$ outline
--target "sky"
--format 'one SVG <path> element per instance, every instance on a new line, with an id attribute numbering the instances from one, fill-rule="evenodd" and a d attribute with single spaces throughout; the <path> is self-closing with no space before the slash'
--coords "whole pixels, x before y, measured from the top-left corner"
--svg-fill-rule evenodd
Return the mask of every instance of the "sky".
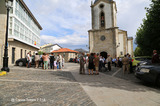
<path id="1" fill-rule="evenodd" d="M 58 44 L 64 48 L 76 49 L 81 48 L 87 50 L 88 46 L 88 32 L 91 28 L 91 8 L 90 8 L 92 0 L 23 0 L 29 8 L 42 27 L 43 29 L 41 32 L 41 45 L 48 44 L 46 43 Z M 145 18 L 146 12 L 145 7 L 149 7 L 150 1 L 151 0 L 113 0 L 116 2 L 117 8 L 117 25 L 119 29 L 126 30 L 128 34 L 129 37 L 131 37 L 135 38 L 136 32 L 138 28 L 142 22 L 142 19 Z M 134 43 L 134 50 L 136 46 Z"/>

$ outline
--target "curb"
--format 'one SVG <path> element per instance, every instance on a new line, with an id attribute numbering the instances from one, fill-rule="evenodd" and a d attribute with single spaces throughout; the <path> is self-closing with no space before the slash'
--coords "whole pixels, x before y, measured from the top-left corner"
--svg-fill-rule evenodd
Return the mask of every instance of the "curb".
<path id="1" fill-rule="evenodd" d="M 1 76 L 8 74 L 4 71 L 0 71 L 0 76 Z"/>

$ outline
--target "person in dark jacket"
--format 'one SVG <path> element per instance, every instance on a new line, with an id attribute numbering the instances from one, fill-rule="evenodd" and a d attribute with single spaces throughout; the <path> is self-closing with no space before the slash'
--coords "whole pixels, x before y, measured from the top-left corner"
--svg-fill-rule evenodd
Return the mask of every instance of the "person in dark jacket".
<path id="1" fill-rule="evenodd" d="M 157 54 L 157 50 L 153 50 L 152 63 L 160 63 L 159 55 Z"/>
<path id="2" fill-rule="evenodd" d="M 89 76 L 91 73 L 91 71 L 93 76 L 94 63 L 93 59 L 94 61 L 94 54 L 92 52 L 88 59 L 89 65 L 88 66 Z"/>
<path id="3" fill-rule="evenodd" d="M 50 58 L 50 69 L 54 69 L 54 58 L 55 60 L 53 53 L 51 53 Z"/>

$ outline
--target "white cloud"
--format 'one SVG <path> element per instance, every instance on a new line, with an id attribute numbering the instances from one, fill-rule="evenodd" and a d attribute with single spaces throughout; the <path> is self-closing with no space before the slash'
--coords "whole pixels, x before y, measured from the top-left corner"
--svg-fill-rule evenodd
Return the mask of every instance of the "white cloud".
<path id="1" fill-rule="evenodd" d="M 49 43 L 54 43 L 52 42 L 56 43 L 55 42 L 61 45 L 66 45 L 64 44 L 69 45 L 84 45 L 88 42 L 88 38 L 87 37 L 83 37 L 79 35 L 74 34 L 72 35 L 68 35 L 61 37 L 57 37 L 46 35 L 42 35 L 41 38 L 42 39 L 44 44 Z"/>
<path id="2" fill-rule="evenodd" d="M 136 32 L 138 27 L 139 27 L 142 22 L 142 20 L 145 16 L 146 12 L 145 7 L 148 7 L 150 2 L 149 0 L 117 0 L 117 4 L 118 12 L 117 17 L 118 27 L 119 25 L 120 29 L 123 29 L 127 31 L 128 31 L 128 36 L 136 37 L 135 36 Z"/>
<path id="3" fill-rule="evenodd" d="M 43 43 L 56 43 L 70 45 L 70 46 L 75 45 L 87 45 L 88 43 L 88 30 L 91 29 L 91 7 L 90 9 L 91 0 L 39 0 L 24 0 L 31 10 L 42 26 L 43 28 L 41 39 Z M 150 1 L 148 0 L 116 0 L 118 13 L 117 14 L 117 19 L 118 27 L 121 29 L 128 31 L 128 35 L 133 37 L 136 33 L 137 29 L 145 16 L 146 10 L 145 12 L 144 8 L 149 5 Z M 54 36 L 55 33 L 60 35 L 58 37 Z M 73 30 L 72 34 L 67 34 L 70 33 L 70 30 Z M 56 32 L 53 34 L 51 33 Z"/>

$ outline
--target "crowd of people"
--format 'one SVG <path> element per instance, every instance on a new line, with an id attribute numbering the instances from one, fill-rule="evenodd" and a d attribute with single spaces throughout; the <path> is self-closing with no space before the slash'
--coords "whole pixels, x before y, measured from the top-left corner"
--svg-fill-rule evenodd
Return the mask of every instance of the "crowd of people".
<path id="1" fill-rule="evenodd" d="M 109 55 L 107 55 L 107 58 L 101 56 L 101 55 L 94 53 L 89 54 L 87 57 L 84 57 L 84 56 L 83 52 L 80 58 L 80 74 L 85 74 L 85 67 L 84 67 L 86 63 L 87 68 L 86 66 L 87 69 L 88 67 L 88 74 L 91 75 L 96 74 L 94 75 L 99 75 L 99 71 L 103 70 L 101 69 L 103 68 L 107 68 L 108 71 L 111 71 L 112 69 L 111 67 L 113 66 L 122 68 L 123 66 L 123 72 L 125 73 L 127 70 L 127 73 L 131 73 L 133 72 L 132 65 L 132 59 L 130 55 L 128 54 L 123 57 L 125 58 L 119 58 L 121 57 L 115 58 L 117 57 L 113 58 Z M 95 74 L 94 72 L 95 70 Z"/>
<path id="2" fill-rule="evenodd" d="M 99 75 L 99 71 L 103 70 L 101 69 L 103 68 L 107 68 L 108 71 L 111 71 L 112 67 L 111 69 L 112 66 L 123 68 L 123 71 L 124 75 L 127 71 L 128 75 L 129 73 L 133 73 L 133 69 L 132 64 L 133 60 L 130 54 L 125 54 L 123 58 L 119 57 L 117 59 L 115 55 L 115 58 L 113 58 L 109 55 L 108 54 L 106 59 L 98 54 L 92 53 L 90 54 L 86 57 L 85 58 L 83 52 L 80 58 L 80 72 L 78 73 L 83 74 L 85 74 L 85 67 L 84 67 L 86 63 L 87 68 L 86 66 L 87 69 L 88 67 L 88 73 L 89 75 L 93 75 L 95 70 L 95 74 L 98 75 Z M 160 63 L 160 58 L 156 50 L 153 50 L 153 54 L 151 62 L 152 64 L 159 63 Z"/>
<path id="3" fill-rule="evenodd" d="M 52 53 L 51 54 L 51 55 L 44 53 L 42 54 L 44 55 L 38 55 L 38 53 L 36 53 L 33 59 L 30 53 L 27 53 L 26 60 L 26 67 L 29 68 L 31 67 L 31 62 L 32 64 L 34 60 L 35 68 L 43 67 L 41 68 L 45 70 L 48 69 L 62 69 L 64 66 L 65 60 L 63 56 L 59 54 L 56 56 Z"/>
<path id="4" fill-rule="evenodd" d="M 125 54 L 123 58 L 119 57 L 112 58 L 110 55 L 107 55 L 107 58 L 103 57 L 97 53 L 92 53 L 86 56 L 85 57 L 83 52 L 79 59 L 80 63 L 80 74 L 85 74 L 85 64 L 87 69 L 88 67 L 88 74 L 91 75 L 96 74 L 94 75 L 99 75 L 99 71 L 100 71 L 104 68 L 105 68 L 109 71 L 111 71 L 113 66 L 123 68 L 123 72 L 125 75 L 125 72 L 130 73 L 134 72 L 133 71 L 132 64 L 132 60 L 131 55 L 127 54 L 126 56 Z M 31 67 L 31 63 L 33 63 L 32 61 L 34 60 L 35 68 L 43 67 L 41 68 L 44 69 L 62 69 L 64 66 L 65 61 L 63 57 L 59 53 L 56 57 L 52 52 L 50 55 L 45 53 L 42 54 L 44 55 L 38 55 L 38 53 L 35 54 L 34 59 L 33 59 L 30 53 L 27 53 L 26 60 L 26 67 L 29 68 Z M 152 59 L 152 63 L 160 63 L 160 60 L 159 55 L 158 55 L 156 50 L 154 50 L 153 53 Z"/>

